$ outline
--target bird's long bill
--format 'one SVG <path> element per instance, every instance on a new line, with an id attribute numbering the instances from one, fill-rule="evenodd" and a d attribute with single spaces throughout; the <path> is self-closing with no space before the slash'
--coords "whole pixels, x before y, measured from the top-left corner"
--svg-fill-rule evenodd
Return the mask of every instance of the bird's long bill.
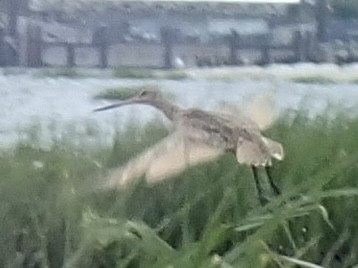
<path id="1" fill-rule="evenodd" d="M 129 100 L 122 101 L 117 103 L 102 107 L 92 110 L 95 112 L 107 110 L 119 107 L 126 105 L 127 105 L 131 104 L 135 102 L 135 101 L 131 99 Z"/>

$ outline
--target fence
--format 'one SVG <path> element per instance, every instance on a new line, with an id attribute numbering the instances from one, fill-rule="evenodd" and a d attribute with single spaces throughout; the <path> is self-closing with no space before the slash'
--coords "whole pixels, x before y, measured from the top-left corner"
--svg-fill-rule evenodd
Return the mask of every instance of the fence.
<path id="1" fill-rule="evenodd" d="M 303 34 L 298 31 L 293 35 L 292 42 L 284 45 L 274 44 L 271 34 L 242 37 L 233 30 L 230 35 L 218 38 L 214 41 L 205 43 L 199 42 L 185 42 L 176 40 L 173 30 L 167 29 L 161 30 L 161 43 L 139 42 L 108 44 L 105 31 L 91 43 L 47 42 L 43 40 L 40 27 L 30 25 L 27 32 L 26 57 L 26 66 L 33 67 L 51 66 L 72 67 L 78 66 L 87 67 L 97 67 L 102 68 L 128 66 L 160 68 L 170 68 L 175 67 L 178 58 L 187 66 L 239 65 L 247 63 L 260 64 L 267 64 L 277 62 L 296 62 L 309 60 L 315 39 L 313 34 L 309 33 Z"/>

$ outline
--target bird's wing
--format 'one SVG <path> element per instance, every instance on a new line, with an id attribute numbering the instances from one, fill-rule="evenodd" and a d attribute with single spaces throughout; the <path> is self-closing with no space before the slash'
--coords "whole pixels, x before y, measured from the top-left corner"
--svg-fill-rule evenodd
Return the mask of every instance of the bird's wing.
<path id="1" fill-rule="evenodd" d="M 264 130 L 269 128 L 277 118 L 277 110 L 274 103 L 274 93 L 271 91 L 266 91 L 262 93 L 255 96 L 251 101 L 247 103 L 245 113 L 248 117 L 258 125 L 261 130 Z"/>
<path id="2" fill-rule="evenodd" d="M 277 118 L 277 110 L 274 103 L 274 93 L 270 91 L 266 91 L 256 95 L 250 100 L 246 103 L 242 103 L 238 105 L 231 103 L 224 102 L 220 104 L 218 108 L 220 112 L 237 119 L 236 120 L 237 124 L 241 125 L 245 124 L 247 127 L 252 129 L 257 128 L 261 130 L 265 130 L 269 128 Z"/>
<path id="3" fill-rule="evenodd" d="M 110 188 L 114 187 L 121 188 L 132 183 L 137 179 L 144 176 L 148 184 L 154 184 L 179 173 L 189 166 L 212 160 L 224 153 L 223 150 L 207 146 L 203 143 L 187 139 L 186 135 L 181 132 L 177 131 L 143 152 L 123 166 L 122 166 L 111 171 L 106 186 Z"/>

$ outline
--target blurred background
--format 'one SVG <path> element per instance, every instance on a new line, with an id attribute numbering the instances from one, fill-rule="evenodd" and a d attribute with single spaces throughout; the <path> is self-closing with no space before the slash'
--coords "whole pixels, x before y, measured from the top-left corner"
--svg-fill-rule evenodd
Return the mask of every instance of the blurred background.
<path id="1" fill-rule="evenodd" d="M 358 152 L 356 144 L 358 139 L 357 94 L 358 72 L 358 0 L 261 0 L 193 1 L 47 0 L 0 0 L 0 267 L 65 267 L 145 267 L 204 267 L 293 267 L 358 268 L 358 262 Z M 155 109 L 145 106 L 136 106 L 100 113 L 92 113 L 94 109 L 135 93 L 147 86 L 161 91 L 179 106 L 235 113 L 244 109 L 257 96 L 270 96 L 261 107 L 269 117 L 274 113 L 275 121 L 263 134 L 282 143 L 286 154 L 284 161 L 273 164 L 272 175 L 282 191 L 281 197 L 272 195 L 264 176 L 260 173 L 269 202 L 264 206 L 260 206 L 250 168 L 240 166 L 232 155 L 226 155 L 215 161 L 191 167 L 173 178 L 151 187 L 141 181 L 126 190 L 95 191 L 96 186 L 105 180 L 108 170 L 122 165 L 166 136 L 171 130 L 171 123 Z"/>
<path id="2" fill-rule="evenodd" d="M 162 68 L 205 66 L 250 65 L 254 64 L 263 65 L 271 63 L 328 62 L 342 64 L 357 61 L 357 3 L 353 0 L 265 0 L 209 1 L 112 1 L 22 0 L 1 0 L 0 66 L 42 67 L 47 66 L 75 67 L 111 67 L 128 66 Z"/>

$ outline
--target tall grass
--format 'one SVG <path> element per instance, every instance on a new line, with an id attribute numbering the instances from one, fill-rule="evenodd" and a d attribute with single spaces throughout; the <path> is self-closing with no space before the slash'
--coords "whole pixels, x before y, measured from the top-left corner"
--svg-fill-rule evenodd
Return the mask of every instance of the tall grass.
<path id="1" fill-rule="evenodd" d="M 187 79 L 188 75 L 183 71 L 177 70 L 154 70 L 139 68 L 130 68 L 123 67 L 116 69 L 113 73 L 114 77 L 120 78 L 141 79 L 159 79 L 176 80 L 180 80 Z"/>
<path id="2" fill-rule="evenodd" d="M 124 191 L 95 192 L 92 186 L 103 180 L 105 171 L 109 168 L 123 163 L 167 134 L 166 130 L 158 123 L 151 123 L 144 127 L 132 125 L 114 138 L 112 146 L 87 147 L 73 144 L 69 141 L 54 140 L 53 145 L 43 150 L 35 141 L 19 142 L 13 149 L 2 151 L 0 165 L 0 248 L 0 267 L 269 267 L 299 267 L 315 267 L 314 264 L 326 267 L 351 267 L 358 262 L 358 228 L 357 191 L 358 152 L 356 148 L 358 137 L 358 119 L 349 117 L 343 113 L 335 117 L 320 115 L 312 119 L 302 112 L 298 114 L 289 114 L 279 120 L 267 135 L 283 143 L 286 151 L 286 160 L 274 166 L 273 176 L 282 189 L 282 196 L 274 198 L 267 185 L 264 174 L 260 174 L 270 201 L 264 208 L 259 205 L 250 169 L 237 164 L 234 156 L 226 155 L 216 161 L 188 169 L 180 175 L 157 186 L 148 187 L 143 182 Z"/>

